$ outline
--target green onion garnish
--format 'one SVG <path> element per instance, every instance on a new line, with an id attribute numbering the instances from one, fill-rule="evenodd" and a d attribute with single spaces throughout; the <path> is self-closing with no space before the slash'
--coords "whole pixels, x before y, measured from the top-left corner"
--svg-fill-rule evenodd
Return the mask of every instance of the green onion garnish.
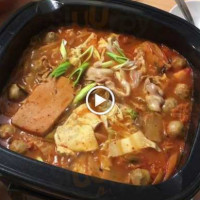
<path id="1" fill-rule="evenodd" d="M 79 82 L 80 79 L 83 74 L 89 66 L 89 63 L 85 62 L 87 63 L 84 63 L 78 68 L 70 75 L 70 79 L 76 80 L 74 82 L 74 86 L 76 86 Z"/>
<path id="2" fill-rule="evenodd" d="M 95 47 L 94 50 L 94 55 L 99 61 L 101 58 L 101 57 L 99 53 Z"/>
<path id="3" fill-rule="evenodd" d="M 137 112 L 134 110 L 130 108 L 131 109 L 127 109 L 127 114 L 129 114 L 134 121 L 138 116 L 138 112 Z"/>
<path id="4" fill-rule="evenodd" d="M 102 63 L 102 67 L 105 68 L 113 66 L 115 64 L 114 61 L 111 60 L 111 61 L 104 62 Z"/>
<path id="5" fill-rule="evenodd" d="M 60 47 L 60 52 L 62 56 L 63 60 L 67 60 L 67 54 L 66 47 L 67 41 L 63 39 L 62 39 Z"/>
<path id="6" fill-rule="evenodd" d="M 45 162 L 44 161 L 40 156 L 37 156 L 36 159 L 37 160 L 41 162 Z"/>
<path id="7" fill-rule="evenodd" d="M 67 61 L 67 62 L 60 64 L 50 75 L 51 77 L 55 77 L 56 78 L 64 74 L 71 65 L 70 62 Z"/>
<path id="8" fill-rule="evenodd" d="M 105 53 L 110 57 L 117 62 L 121 64 L 127 61 L 129 59 L 123 56 L 120 56 L 116 54 L 109 52 Z"/>
<path id="9" fill-rule="evenodd" d="M 88 85 L 81 89 L 74 99 L 73 104 L 77 104 L 81 102 L 85 97 L 90 90 L 97 85 L 95 84 L 97 83 L 92 83 Z"/>
<path id="10" fill-rule="evenodd" d="M 124 53 L 123 49 L 120 48 L 118 42 L 114 41 L 116 42 L 113 42 L 113 44 L 114 46 L 121 56 L 126 57 Z"/>
<path id="11" fill-rule="evenodd" d="M 94 46 L 90 46 L 83 54 L 81 54 L 80 58 L 81 58 L 88 54 L 88 56 L 85 60 L 84 62 L 90 61 L 88 60 L 92 57 L 94 50 Z"/>

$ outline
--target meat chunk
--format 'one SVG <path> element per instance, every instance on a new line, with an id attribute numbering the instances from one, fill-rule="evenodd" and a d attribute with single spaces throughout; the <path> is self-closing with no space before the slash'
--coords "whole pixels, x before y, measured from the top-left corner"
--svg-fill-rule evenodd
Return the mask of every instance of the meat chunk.
<path id="1" fill-rule="evenodd" d="M 90 67 L 92 68 L 89 68 L 86 74 L 86 80 L 94 81 L 98 83 L 103 83 L 114 92 L 117 96 L 121 97 L 125 97 L 130 95 L 131 90 L 131 86 L 130 85 L 126 79 L 126 75 L 124 71 L 122 69 L 120 72 L 116 72 L 114 75 L 114 71 L 111 69 L 105 69 Z M 116 84 L 110 79 L 114 78 L 119 82 L 120 88 L 117 88 Z M 115 78 L 114 76 L 115 74 Z"/>
<path id="2" fill-rule="evenodd" d="M 161 106 L 163 105 L 164 101 L 162 97 L 161 96 L 153 95 L 147 95 L 145 99 L 146 99 L 147 107 L 148 105 L 149 110 L 156 112 L 160 112 L 161 110 Z"/>
<path id="3" fill-rule="evenodd" d="M 135 52 L 143 52 L 145 63 L 146 69 L 148 73 L 149 74 L 153 75 L 157 75 L 163 68 L 166 69 L 170 68 L 171 67 L 166 56 L 162 50 L 159 46 L 153 43 L 149 42 L 144 42 L 136 48 Z"/>
<path id="4" fill-rule="evenodd" d="M 12 123 L 18 127 L 24 130 L 34 134 L 38 136 L 42 136 L 46 134 L 54 124 L 55 122 L 70 103 L 73 98 L 73 89 L 68 79 L 62 77 L 56 81 L 55 80 L 51 80 L 36 87 L 32 94 L 28 97 L 26 101 L 19 109 L 12 119 Z"/>
<path id="5" fill-rule="evenodd" d="M 118 82 L 120 86 L 119 89 L 114 82 L 110 80 L 105 82 L 105 85 L 113 91 L 117 96 L 122 97 L 126 97 L 130 96 L 131 91 L 131 87 L 129 83 L 126 79 L 126 74 L 123 70 L 119 70 L 121 71 L 115 73 L 115 77 Z"/>
<path id="6" fill-rule="evenodd" d="M 164 95 L 162 89 L 157 85 L 151 82 L 149 78 L 148 77 L 145 81 L 144 86 L 145 93 L 146 92 L 151 95 L 163 96 Z"/>
<path id="7" fill-rule="evenodd" d="M 100 83 L 107 81 L 111 79 L 114 73 L 112 69 L 108 69 L 96 68 L 92 67 L 88 69 L 86 75 L 86 80 L 89 80 L 94 81 Z"/>

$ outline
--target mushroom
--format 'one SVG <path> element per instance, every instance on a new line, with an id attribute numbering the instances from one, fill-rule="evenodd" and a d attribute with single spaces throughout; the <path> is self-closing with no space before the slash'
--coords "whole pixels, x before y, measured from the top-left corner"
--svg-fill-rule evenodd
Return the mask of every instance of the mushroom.
<path id="1" fill-rule="evenodd" d="M 181 70 L 184 66 L 185 68 L 185 66 L 187 63 L 185 59 L 179 56 L 174 56 L 176 57 L 172 58 L 172 62 L 171 65 L 172 63 L 172 68 L 175 70 Z"/>
<path id="2" fill-rule="evenodd" d="M 186 84 L 180 83 L 178 84 L 177 84 L 175 89 L 174 92 L 179 98 L 183 99 L 187 99 L 188 98 L 190 94 L 190 90 L 188 86 Z"/>
<path id="3" fill-rule="evenodd" d="M 13 140 L 10 145 L 9 148 L 11 150 L 17 153 L 23 154 L 26 153 L 27 149 L 28 151 L 28 146 L 24 141 L 17 139 L 18 140 Z"/>
<path id="4" fill-rule="evenodd" d="M 183 136 L 184 125 L 183 124 L 181 121 L 171 121 L 168 125 L 167 129 L 167 133 L 170 137 L 174 137 Z"/>
<path id="5" fill-rule="evenodd" d="M 174 98 L 167 98 L 165 101 L 165 102 L 162 108 L 164 112 L 169 112 L 174 108 L 177 106 L 177 100 Z"/>
<path id="6" fill-rule="evenodd" d="M 8 98 L 11 100 L 16 101 L 20 101 L 25 95 L 24 91 L 16 84 L 12 84 L 9 89 L 8 94 Z"/>
<path id="7" fill-rule="evenodd" d="M 5 125 L 1 125 L 0 130 L 0 138 L 5 139 L 9 138 L 11 135 L 12 137 L 12 135 L 15 131 L 15 127 L 9 124 L 3 124 Z"/>
<path id="8" fill-rule="evenodd" d="M 46 42 L 44 43 L 51 43 L 56 41 L 58 37 L 56 33 L 54 32 L 48 32 L 45 37 L 44 41 Z"/>
<path id="9" fill-rule="evenodd" d="M 136 169 L 130 172 L 130 175 L 131 183 L 135 185 L 144 185 L 142 186 L 150 184 L 151 179 L 149 171 L 145 169 L 141 169 L 140 168 Z"/>
<path id="10" fill-rule="evenodd" d="M 149 110 L 157 112 L 160 112 L 161 111 L 161 107 L 164 102 L 163 98 L 159 96 L 155 95 L 147 95 L 146 98 L 147 105 L 149 109 Z"/>

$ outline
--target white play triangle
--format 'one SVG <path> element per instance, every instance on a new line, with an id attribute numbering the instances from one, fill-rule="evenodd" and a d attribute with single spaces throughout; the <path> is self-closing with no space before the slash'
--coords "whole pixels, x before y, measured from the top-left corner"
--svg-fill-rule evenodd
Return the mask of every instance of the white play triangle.
<path id="1" fill-rule="evenodd" d="M 106 99 L 96 94 L 95 95 L 95 107 L 96 107 L 105 102 L 106 100 Z"/>

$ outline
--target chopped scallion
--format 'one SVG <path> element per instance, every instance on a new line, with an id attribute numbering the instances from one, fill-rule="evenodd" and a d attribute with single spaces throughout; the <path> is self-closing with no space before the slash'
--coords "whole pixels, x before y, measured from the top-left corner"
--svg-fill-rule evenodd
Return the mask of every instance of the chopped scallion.
<path id="1" fill-rule="evenodd" d="M 99 61 L 101 58 L 101 57 L 97 49 L 95 47 L 94 50 L 94 55 Z"/>
<path id="2" fill-rule="evenodd" d="M 44 161 L 40 156 L 37 156 L 36 159 L 37 160 L 41 162 L 45 162 Z"/>
<path id="3" fill-rule="evenodd" d="M 94 46 L 90 46 L 83 54 L 81 54 L 80 58 L 85 57 L 83 56 L 87 55 L 89 56 L 83 61 L 85 62 L 90 61 L 88 60 L 92 57 L 94 50 Z"/>
<path id="4" fill-rule="evenodd" d="M 119 43 L 115 41 L 114 43 L 113 41 L 113 44 L 115 48 L 119 53 L 121 56 L 126 57 L 123 50 L 120 48 Z"/>
<path id="5" fill-rule="evenodd" d="M 85 97 L 90 90 L 97 85 L 95 84 L 97 83 L 92 83 L 86 86 L 82 89 L 81 89 L 74 99 L 73 104 L 77 104 L 81 102 Z"/>
<path id="6" fill-rule="evenodd" d="M 127 113 L 130 115 L 133 120 L 135 120 L 138 116 L 138 112 L 137 112 L 134 110 L 130 108 L 131 109 L 127 109 Z"/>
<path id="7" fill-rule="evenodd" d="M 62 56 L 63 60 L 67 60 L 67 54 L 66 47 L 67 41 L 63 39 L 62 39 L 60 47 L 60 52 Z"/>
<path id="8" fill-rule="evenodd" d="M 56 78 L 64 74 L 71 65 L 70 62 L 67 61 L 67 62 L 60 64 L 50 75 L 51 77 L 55 77 Z"/>
<path id="9" fill-rule="evenodd" d="M 86 70 L 89 66 L 89 63 L 85 62 L 87 63 L 84 63 L 78 68 L 70 75 L 70 79 L 73 79 L 74 81 L 74 86 L 76 86 L 79 82 L 81 77 Z"/>
<path id="10" fill-rule="evenodd" d="M 127 61 L 129 59 L 123 56 L 120 56 L 116 54 L 109 52 L 107 52 L 107 55 L 117 62 L 121 64 Z"/>
<path id="11" fill-rule="evenodd" d="M 118 70 L 122 68 L 127 65 L 128 61 L 125 62 L 121 64 L 119 64 L 113 67 L 113 68 L 111 69 Z"/>
<path id="12" fill-rule="evenodd" d="M 102 67 L 105 68 L 113 66 L 115 64 L 114 61 L 110 60 L 112 61 L 109 61 L 102 63 Z"/>

